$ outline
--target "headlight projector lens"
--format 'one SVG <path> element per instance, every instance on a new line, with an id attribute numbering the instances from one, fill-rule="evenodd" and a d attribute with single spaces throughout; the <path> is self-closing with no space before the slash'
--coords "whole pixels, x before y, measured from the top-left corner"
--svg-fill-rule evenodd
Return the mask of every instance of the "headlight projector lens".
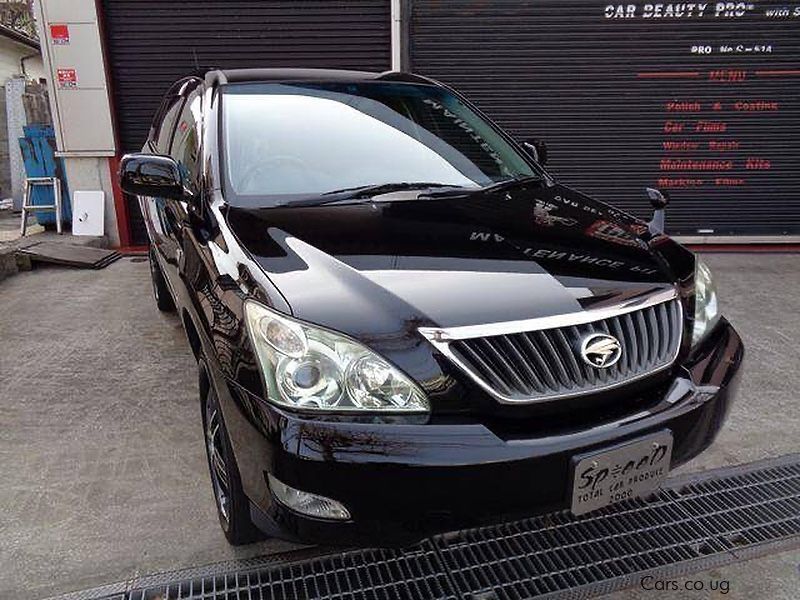
<path id="1" fill-rule="evenodd" d="M 284 407 L 308 410 L 339 412 L 365 412 L 424 413 L 429 411 L 428 401 L 417 385 L 403 373 L 385 359 L 362 344 L 346 336 L 296 320 L 249 299 L 244 305 L 248 330 L 260 364 L 269 400 Z"/>

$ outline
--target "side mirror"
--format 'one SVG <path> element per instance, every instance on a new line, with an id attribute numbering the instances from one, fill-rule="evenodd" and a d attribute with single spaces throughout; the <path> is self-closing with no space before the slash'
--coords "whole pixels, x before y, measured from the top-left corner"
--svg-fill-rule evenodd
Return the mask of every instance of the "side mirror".
<path id="1" fill-rule="evenodd" d="M 644 188 L 647 194 L 651 205 L 654 209 L 654 213 L 652 218 L 648 225 L 650 232 L 655 235 L 664 233 L 665 221 L 665 209 L 670 200 L 668 193 L 654 188 Z"/>
<path id="2" fill-rule="evenodd" d="M 134 195 L 149 196 L 169 198 L 182 198 L 184 194 L 182 178 L 178 164 L 173 158 L 167 156 L 137 153 L 124 155 L 120 164 L 120 183 L 124 192 Z"/>
<path id="3" fill-rule="evenodd" d="M 523 142 L 522 144 L 529 152 L 536 162 L 542 165 L 546 164 L 548 156 L 547 144 L 542 139 L 531 139 Z"/>

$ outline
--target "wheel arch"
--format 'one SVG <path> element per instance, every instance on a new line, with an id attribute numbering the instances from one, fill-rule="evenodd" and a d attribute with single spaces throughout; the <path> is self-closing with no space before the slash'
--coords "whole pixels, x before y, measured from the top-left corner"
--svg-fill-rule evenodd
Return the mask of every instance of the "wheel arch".
<path id="1" fill-rule="evenodd" d="M 198 362 L 198 380 L 199 392 L 201 401 L 205 398 L 206 394 L 210 391 L 211 383 L 210 375 L 208 371 L 208 367 L 204 359 L 200 359 Z"/>

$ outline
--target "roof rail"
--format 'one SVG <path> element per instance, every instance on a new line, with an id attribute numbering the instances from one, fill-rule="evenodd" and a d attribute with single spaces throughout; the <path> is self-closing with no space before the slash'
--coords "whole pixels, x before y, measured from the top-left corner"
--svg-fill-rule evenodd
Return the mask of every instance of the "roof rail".
<path id="1" fill-rule="evenodd" d="M 384 81 L 395 81 L 411 83 L 438 83 L 433 79 L 413 73 L 393 70 L 387 70 L 379 74 L 376 79 Z"/>
<path id="2" fill-rule="evenodd" d="M 205 82 L 207 86 L 214 87 L 220 85 L 224 85 L 228 83 L 227 77 L 223 71 L 218 69 L 208 71 L 205 75 Z"/>

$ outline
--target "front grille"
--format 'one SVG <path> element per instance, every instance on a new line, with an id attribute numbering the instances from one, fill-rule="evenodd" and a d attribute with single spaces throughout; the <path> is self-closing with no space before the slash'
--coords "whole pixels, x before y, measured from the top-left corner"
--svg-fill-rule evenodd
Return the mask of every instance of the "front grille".
<path id="1" fill-rule="evenodd" d="M 533 401 L 585 394 L 620 385 L 667 367 L 674 361 L 680 344 L 682 328 L 682 314 L 679 300 L 675 297 L 669 301 L 579 324 L 498 335 L 455 340 L 449 343 L 449 350 L 453 359 L 489 392 L 504 401 Z M 611 335 L 619 341 L 622 349 L 619 360 L 610 367 L 600 368 L 588 364 L 581 356 L 581 345 L 588 336 L 597 333 Z"/>

